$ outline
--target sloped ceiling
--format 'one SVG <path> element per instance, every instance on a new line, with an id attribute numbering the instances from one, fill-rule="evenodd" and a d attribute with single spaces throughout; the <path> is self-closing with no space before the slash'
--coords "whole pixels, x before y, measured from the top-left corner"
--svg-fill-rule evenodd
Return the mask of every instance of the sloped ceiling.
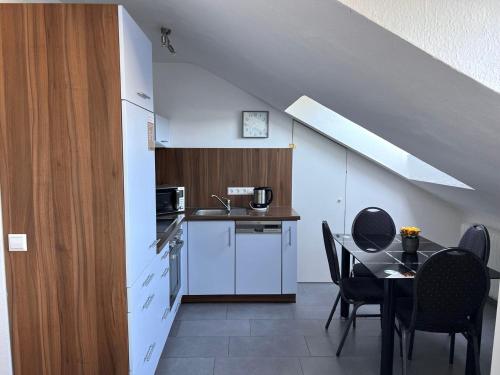
<path id="1" fill-rule="evenodd" d="M 453 69 L 334 0 L 182 0 L 145 0 L 141 1 L 123 0 L 123 4 L 150 36 L 154 45 L 154 58 L 156 62 L 183 61 L 198 64 L 282 111 L 302 95 L 306 95 L 476 189 L 469 192 L 423 184 L 422 187 L 468 210 L 496 215 L 500 212 L 500 95 Z M 173 28 L 172 41 L 178 53 L 173 57 L 159 43 L 159 29 L 162 24 Z"/>

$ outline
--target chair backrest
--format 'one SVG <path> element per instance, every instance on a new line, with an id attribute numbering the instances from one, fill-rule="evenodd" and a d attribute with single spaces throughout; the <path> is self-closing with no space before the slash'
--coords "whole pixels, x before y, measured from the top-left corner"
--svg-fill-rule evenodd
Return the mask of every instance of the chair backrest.
<path id="1" fill-rule="evenodd" d="M 412 324 L 418 321 L 420 325 L 424 325 L 429 330 L 445 332 L 451 331 L 453 327 L 462 326 L 470 319 L 475 319 L 481 313 L 489 291 L 490 283 L 489 275 L 486 266 L 480 258 L 468 250 L 459 248 L 449 248 L 441 251 L 430 257 L 420 268 L 415 276 L 414 287 L 414 306 Z"/>
<path id="2" fill-rule="evenodd" d="M 353 237 L 378 237 L 376 236 L 385 237 L 385 236 L 394 238 L 396 231 L 394 222 L 390 215 L 383 209 L 376 207 L 369 207 L 360 211 L 355 218 L 352 225 L 352 233 Z"/>
<path id="3" fill-rule="evenodd" d="M 339 285 L 340 279 L 341 279 L 339 263 L 334 241 L 333 236 L 327 221 L 323 221 L 322 224 L 323 238 L 331 276 L 332 280 L 335 284 Z"/>
<path id="4" fill-rule="evenodd" d="M 484 264 L 488 263 L 490 252 L 490 239 L 489 234 L 487 229 L 484 225 L 478 224 L 474 224 L 465 232 L 460 241 L 458 247 L 464 249 L 466 249 L 472 252 L 476 255 L 483 260 Z"/>

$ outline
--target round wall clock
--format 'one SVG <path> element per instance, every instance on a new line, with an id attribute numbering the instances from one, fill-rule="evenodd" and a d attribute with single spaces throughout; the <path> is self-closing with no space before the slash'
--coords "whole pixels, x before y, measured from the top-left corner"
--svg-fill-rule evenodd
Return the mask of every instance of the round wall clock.
<path id="1" fill-rule="evenodd" d="M 269 111 L 243 111 L 242 114 L 242 134 L 244 138 L 269 138 Z"/>

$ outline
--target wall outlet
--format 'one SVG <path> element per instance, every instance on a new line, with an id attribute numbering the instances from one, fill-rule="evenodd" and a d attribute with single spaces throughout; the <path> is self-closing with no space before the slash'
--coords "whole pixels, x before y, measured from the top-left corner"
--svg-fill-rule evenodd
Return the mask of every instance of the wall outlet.
<path id="1" fill-rule="evenodd" d="M 227 194 L 230 195 L 252 195 L 254 190 L 254 187 L 228 187 L 227 190 Z"/>

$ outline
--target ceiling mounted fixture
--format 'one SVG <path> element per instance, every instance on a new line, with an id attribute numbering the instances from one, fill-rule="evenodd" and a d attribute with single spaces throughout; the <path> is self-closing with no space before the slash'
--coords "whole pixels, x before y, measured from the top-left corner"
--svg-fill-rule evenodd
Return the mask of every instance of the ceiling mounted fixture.
<path id="1" fill-rule="evenodd" d="M 161 41 L 162 47 L 167 47 L 170 52 L 170 53 L 175 54 L 176 52 L 170 41 L 169 36 L 170 35 L 172 30 L 168 28 L 164 27 L 161 27 Z"/>

